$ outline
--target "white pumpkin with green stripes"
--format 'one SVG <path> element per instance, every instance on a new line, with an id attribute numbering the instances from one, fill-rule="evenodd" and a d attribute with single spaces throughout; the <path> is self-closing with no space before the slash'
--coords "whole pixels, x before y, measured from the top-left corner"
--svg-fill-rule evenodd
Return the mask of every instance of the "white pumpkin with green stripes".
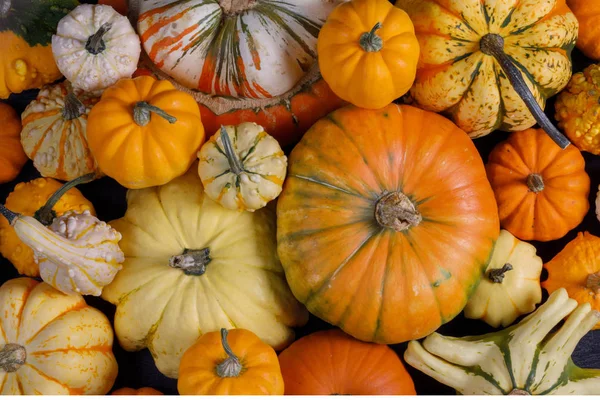
<path id="1" fill-rule="evenodd" d="M 291 90 L 311 68 L 316 61 L 316 44 L 319 31 L 330 12 L 341 0 L 304 0 L 300 1 L 274 0 L 155 0 L 146 1 L 133 0 L 130 4 L 132 15 L 138 15 L 138 30 L 144 48 L 152 61 L 158 68 L 184 86 L 211 95 L 256 99 L 279 96 Z"/>
<path id="2" fill-rule="evenodd" d="M 600 370 L 582 369 L 575 366 L 570 357 L 579 341 L 600 319 L 600 313 L 591 309 L 590 303 L 578 305 L 577 301 L 569 298 L 565 288 L 553 292 L 545 303 L 519 323 L 496 333 L 462 338 L 446 337 L 436 333 L 429 336 L 421 343 L 412 340 L 403 356 L 408 364 L 464 395 L 505 395 L 509 394 L 554 395 L 600 395 Z M 555 330 L 565 318 L 565 322 L 559 329 Z"/>

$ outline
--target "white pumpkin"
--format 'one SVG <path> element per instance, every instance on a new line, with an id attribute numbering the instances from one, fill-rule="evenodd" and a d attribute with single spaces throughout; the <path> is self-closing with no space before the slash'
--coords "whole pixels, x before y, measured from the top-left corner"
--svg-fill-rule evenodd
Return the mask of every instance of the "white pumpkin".
<path id="1" fill-rule="evenodd" d="M 116 379 L 118 368 L 112 349 L 114 336 L 112 328 L 106 316 L 99 311 L 87 305 L 83 297 L 79 295 L 65 295 L 43 282 L 39 282 L 29 278 L 17 278 L 5 282 L 0 288 L 0 395 L 103 395 L 109 392 Z"/>
<path id="2" fill-rule="evenodd" d="M 60 71 L 74 86 L 88 92 L 100 91 L 112 85 L 119 79 L 131 77 L 137 68 L 141 50 L 140 40 L 127 18 L 119 14 L 111 6 L 101 5 L 82 4 L 77 7 L 58 22 L 57 33 L 52 38 L 52 49 L 55 60 Z"/>
<path id="3" fill-rule="evenodd" d="M 270 201 L 276 198 L 281 192 L 287 169 L 287 158 L 276 139 L 266 133 L 263 127 L 254 123 L 243 123 L 237 126 L 229 126 L 223 127 L 204 144 L 198 154 L 199 159 L 198 172 L 207 196 L 227 209 L 254 211 L 263 207 Z"/>
<path id="4" fill-rule="evenodd" d="M 0 211 L 9 221 L 14 228 L 19 239 L 33 250 L 35 259 L 38 263 L 42 279 L 53 287 L 67 294 L 81 294 L 99 296 L 104 286 L 112 282 L 116 274 L 122 267 L 124 255 L 117 243 L 122 239 L 120 233 L 90 214 L 89 210 L 79 213 L 70 211 L 55 219 L 49 229 L 32 217 L 15 214 L 0 205 Z"/>
<path id="5" fill-rule="evenodd" d="M 155 65 L 182 85 L 212 95 L 255 99 L 275 97 L 284 94 L 293 88 L 315 63 L 318 31 L 339 0 L 304 0 L 300 1 L 278 0 L 154 0 L 150 1 L 132 0 L 130 6 L 133 15 L 138 15 L 138 30 L 145 50 Z"/>

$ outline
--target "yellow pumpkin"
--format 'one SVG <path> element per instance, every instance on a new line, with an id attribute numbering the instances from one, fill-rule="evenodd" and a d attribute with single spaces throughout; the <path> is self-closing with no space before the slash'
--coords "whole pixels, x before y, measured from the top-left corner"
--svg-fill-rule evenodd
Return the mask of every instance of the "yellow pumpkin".
<path id="1" fill-rule="evenodd" d="M 419 54 L 419 44 L 414 34 L 414 27 L 408 15 L 400 9 L 395 7 L 387 0 L 351 0 L 340 5 L 331 13 L 320 31 L 317 45 L 319 66 L 323 77 L 337 96 L 359 107 L 376 109 L 384 107 L 407 92 L 414 82 Z"/>
<path id="2" fill-rule="evenodd" d="M 0 391 L 1 395 L 103 395 L 109 392 L 115 381 L 118 369 L 117 363 L 112 352 L 113 338 L 112 328 L 106 316 L 99 311 L 87 305 L 83 297 L 79 295 L 65 295 L 45 283 L 41 283 L 29 278 L 17 278 L 5 282 L 0 288 Z"/>

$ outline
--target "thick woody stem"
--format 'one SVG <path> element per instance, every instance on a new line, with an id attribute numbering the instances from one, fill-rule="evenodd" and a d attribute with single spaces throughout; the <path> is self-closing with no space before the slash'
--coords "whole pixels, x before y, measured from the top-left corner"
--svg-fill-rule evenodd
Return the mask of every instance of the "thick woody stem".
<path id="1" fill-rule="evenodd" d="M 0 351 L 0 369 L 8 373 L 16 372 L 21 366 L 25 364 L 27 356 L 26 350 L 22 345 L 11 343 L 7 343 Z"/>
<path id="2" fill-rule="evenodd" d="M 90 173 L 79 177 L 66 183 L 49 198 L 45 204 L 45 205 L 35 212 L 34 217 L 36 219 L 45 226 L 49 226 L 57 215 L 53 208 L 63 195 L 76 186 L 93 181 L 96 177 L 96 173 Z"/>
<path id="3" fill-rule="evenodd" d="M 590 274 L 587 279 L 586 283 L 586 287 L 590 290 L 597 294 L 600 294 L 600 271 L 598 271 L 598 272 Z"/>
<path id="4" fill-rule="evenodd" d="M 102 37 L 112 28 L 112 23 L 105 23 L 100 27 L 96 33 L 89 37 L 86 43 L 85 48 L 88 52 L 94 55 L 100 54 L 106 49 L 106 45 Z"/>
<path id="5" fill-rule="evenodd" d="M 170 267 L 180 269 L 187 275 L 202 276 L 206 271 L 206 267 L 211 261 L 209 247 L 199 250 L 186 250 L 180 255 L 172 256 L 169 261 Z"/>
<path id="6" fill-rule="evenodd" d="M 533 173 L 527 176 L 527 185 L 530 191 L 535 192 L 533 193 L 538 193 L 544 190 L 545 187 L 544 182 L 542 176 L 536 173 Z"/>
<path id="7" fill-rule="evenodd" d="M 224 361 L 217 365 L 216 370 L 218 376 L 222 378 L 238 377 L 240 375 L 242 368 L 241 362 L 238 358 L 233 352 L 228 343 L 227 338 L 228 333 L 227 329 L 222 328 L 221 331 L 221 339 L 224 350 L 228 357 Z"/>
<path id="8" fill-rule="evenodd" d="M 375 209 L 375 216 L 376 220 L 382 227 L 392 229 L 399 232 L 403 231 L 415 226 L 419 225 L 422 220 L 422 216 L 416 209 L 414 204 L 407 196 L 400 192 L 390 192 L 379 199 L 376 204 Z"/>
<path id="9" fill-rule="evenodd" d="M 65 98 L 65 104 L 62 113 L 64 120 L 72 120 L 78 118 L 85 113 L 86 109 L 85 105 L 70 91 Z"/>
<path id="10" fill-rule="evenodd" d="M 257 0 L 218 0 L 219 4 L 225 15 L 233 15 L 241 13 L 248 10 L 254 6 Z"/>

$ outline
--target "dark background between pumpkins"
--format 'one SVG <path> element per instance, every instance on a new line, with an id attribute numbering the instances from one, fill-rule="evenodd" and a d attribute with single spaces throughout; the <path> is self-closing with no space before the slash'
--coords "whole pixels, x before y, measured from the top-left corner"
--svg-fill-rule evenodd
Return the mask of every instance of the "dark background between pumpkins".
<path id="1" fill-rule="evenodd" d="M 121 349 L 115 336 L 113 350 L 119 365 L 119 373 L 113 390 L 123 387 L 131 387 L 136 388 L 149 386 L 168 394 L 177 394 L 177 381 L 166 377 L 158 371 L 148 350 L 130 353 Z M 579 232 L 587 231 L 600 237 L 600 222 L 596 219 L 594 202 L 600 181 L 600 156 L 583 153 L 586 163 L 586 170 L 591 179 L 590 202 L 590 210 L 582 223 L 562 239 L 545 243 L 532 241 L 544 263 L 552 259 Z M 110 178 L 104 178 L 78 187 L 84 196 L 92 202 L 101 220 L 109 221 L 122 217 L 126 211 L 125 189 Z M 585 368 L 600 368 L 600 330 L 588 333 L 580 342 L 573 355 L 574 362 L 579 366 Z M 479 320 L 468 320 L 461 314 L 455 319 L 441 327 L 438 332 L 446 335 L 457 336 L 478 335 L 495 330 Z M 455 394 L 454 390 L 438 382 L 407 365 L 408 370 L 413 379 L 418 395 Z M 17 183 L 34 179 L 40 176 L 30 160 L 15 181 L 0 185 L 0 202 L 4 203 L 6 198 Z M 485 137 L 475 140 L 475 144 L 485 163 L 494 146 L 505 139 L 509 133 L 497 131 Z M 31 90 L 10 97 L 7 102 L 20 114 L 29 102 L 37 96 L 37 90 Z M 296 330 L 297 339 L 313 332 L 331 328 L 329 324 L 311 315 L 309 322 L 305 327 Z M 86 296 L 88 304 L 99 309 L 108 316 L 112 323 L 116 307 L 98 297 Z M 5 259 L 0 256 L 0 284 L 19 276 L 15 268 Z M 575 48 L 572 55 L 574 72 L 579 72 L 593 62 Z M 546 113 L 554 122 L 554 97 L 547 102 Z M 401 359 L 406 348 L 406 344 L 391 345 Z M 93 0 L 83 0 L 82 3 L 97 3 Z M 546 279 L 547 273 L 543 271 L 542 280 Z M 543 291 L 543 302 L 547 297 L 547 293 Z M 208 137 L 215 132 L 207 132 Z M 289 154 L 290 148 L 285 150 Z"/>

